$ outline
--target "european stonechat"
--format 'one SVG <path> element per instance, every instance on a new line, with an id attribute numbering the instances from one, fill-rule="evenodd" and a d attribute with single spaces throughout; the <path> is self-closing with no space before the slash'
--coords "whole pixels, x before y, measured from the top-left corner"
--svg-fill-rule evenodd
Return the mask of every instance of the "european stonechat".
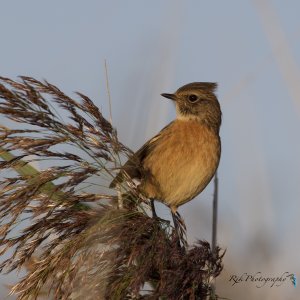
<path id="1" fill-rule="evenodd" d="M 191 200 L 204 190 L 213 177 L 217 169 L 219 163 L 221 151 L 221 143 L 219 133 L 221 122 L 221 109 L 215 93 L 217 87 L 217 83 L 201 82 L 194 82 L 180 87 L 174 94 L 160 94 L 164 97 L 173 100 L 176 106 L 176 119 L 164 128 L 155 136 L 147 142 L 127 161 L 118 174 L 111 183 L 109 187 L 114 187 L 119 184 L 127 178 L 136 179 L 140 180 L 139 190 L 148 198 L 152 200 L 152 205 L 154 199 L 162 202 L 169 206 L 174 217 L 179 206 Z"/>

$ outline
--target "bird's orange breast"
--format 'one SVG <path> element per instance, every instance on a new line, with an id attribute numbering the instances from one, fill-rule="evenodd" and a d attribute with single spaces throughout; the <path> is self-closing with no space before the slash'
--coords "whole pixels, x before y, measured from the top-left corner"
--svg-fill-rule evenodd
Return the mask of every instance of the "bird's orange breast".
<path id="1" fill-rule="evenodd" d="M 221 146 L 219 136 L 211 129 L 195 120 L 176 120 L 161 134 L 154 148 L 144 160 L 143 166 L 148 174 L 142 183 L 142 188 L 147 196 L 161 201 L 172 207 L 177 207 L 192 199 L 202 191 L 213 177 L 219 163 Z"/>

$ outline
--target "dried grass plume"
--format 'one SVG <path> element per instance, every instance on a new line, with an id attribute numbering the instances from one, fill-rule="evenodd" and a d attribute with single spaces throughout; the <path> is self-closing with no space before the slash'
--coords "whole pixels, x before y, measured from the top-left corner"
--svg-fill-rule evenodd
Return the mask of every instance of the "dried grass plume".
<path id="1" fill-rule="evenodd" d="M 77 93 L 78 100 L 69 97 L 56 87 L 46 81 L 42 82 L 29 77 L 20 77 L 19 82 L 0 76 L 0 114 L 9 121 L 10 127 L 4 124 L 0 125 L 0 181 L 0 237 L 1 255 L 6 253 L 8 258 L 0 262 L 0 272 L 7 272 L 26 267 L 27 273 L 11 290 L 20 300 L 41 299 L 134 299 L 205 299 L 211 292 L 211 281 L 221 273 L 223 252 L 217 247 L 214 255 L 208 242 L 201 241 L 189 247 L 178 247 L 178 241 L 173 228 L 168 221 L 150 217 L 147 212 L 149 206 L 148 202 L 129 179 L 122 185 L 124 208 L 118 207 L 116 191 L 107 189 L 108 185 L 121 163 L 132 154 L 131 150 L 118 141 L 116 131 L 90 99 L 81 93 Z M 34 162 L 39 164 L 41 171 L 33 167 Z"/>

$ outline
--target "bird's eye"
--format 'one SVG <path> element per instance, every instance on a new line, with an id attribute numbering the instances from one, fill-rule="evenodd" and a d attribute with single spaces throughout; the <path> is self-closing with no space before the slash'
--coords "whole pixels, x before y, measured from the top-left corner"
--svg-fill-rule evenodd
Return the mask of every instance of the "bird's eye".
<path id="1" fill-rule="evenodd" d="M 193 94 L 191 95 L 189 95 L 188 100 L 192 103 L 193 103 L 199 100 L 198 96 L 197 96 Z"/>

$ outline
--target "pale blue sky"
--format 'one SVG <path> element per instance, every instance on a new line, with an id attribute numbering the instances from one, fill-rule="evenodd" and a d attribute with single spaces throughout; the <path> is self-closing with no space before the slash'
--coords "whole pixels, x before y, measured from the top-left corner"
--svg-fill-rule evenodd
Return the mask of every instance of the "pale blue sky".
<path id="1" fill-rule="evenodd" d="M 222 158 L 219 171 L 220 181 L 219 239 L 222 247 L 227 248 L 228 268 L 243 272 L 247 268 L 276 274 L 281 271 L 300 272 L 298 257 L 300 246 L 295 229 L 299 228 L 300 194 L 300 141 L 299 137 L 300 119 L 300 96 L 299 89 L 285 80 L 284 67 L 288 60 L 293 63 L 293 70 L 287 67 L 298 82 L 300 59 L 300 2 L 296 0 L 278 1 L 268 0 L 269 6 L 264 10 L 265 0 L 249 1 L 191 1 L 167 0 L 87 1 L 69 0 L 65 1 L 11 0 L 1 2 L 0 17 L 1 38 L 0 47 L 0 75 L 15 78 L 19 75 L 27 75 L 52 82 L 68 93 L 78 90 L 88 95 L 107 113 L 108 109 L 105 86 L 104 59 L 108 60 L 110 85 L 113 103 L 113 121 L 118 130 L 120 139 L 135 150 L 175 117 L 175 113 L 172 105 L 159 96 L 161 92 L 172 92 L 182 85 L 192 81 L 215 81 L 219 83 L 218 93 L 223 111 L 223 124 L 221 132 L 223 144 Z M 199 238 L 210 239 L 210 220 L 212 191 L 211 187 L 198 198 L 180 209 L 187 222 L 190 239 Z M 273 262 L 262 267 L 260 245 L 251 250 L 257 240 L 269 249 L 266 255 Z M 284 36 L 288 50 L 288 58 L 282 46 L 280 36 Z M 235 289 L 231 288 L 223 297 L 234 297 Z M 272 15 L 280 29 L 272 25 Z M 292 292 L 282 289 L 276 294 Z"/>

